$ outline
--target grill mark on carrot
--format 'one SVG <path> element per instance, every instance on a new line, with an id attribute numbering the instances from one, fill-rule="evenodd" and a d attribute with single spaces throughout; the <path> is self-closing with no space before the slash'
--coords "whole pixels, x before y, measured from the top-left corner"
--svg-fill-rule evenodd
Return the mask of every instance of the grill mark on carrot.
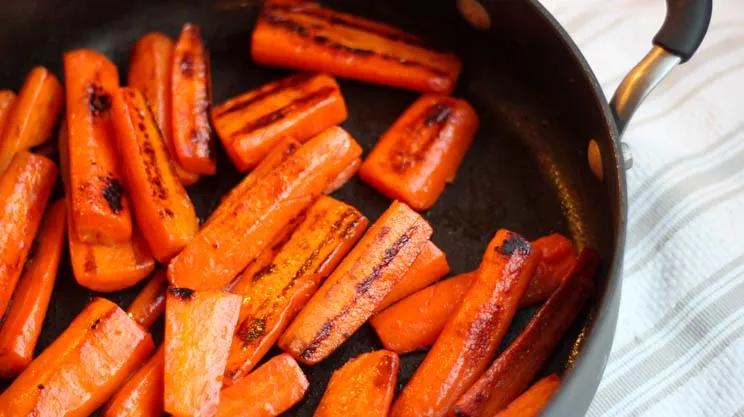
<path id="1" fill-rule="evenodd" d="M 100 84 L 93 82 L 85 89 L 88 96 L 88 106 L 93 116 L 98 118 L 109 115 L 112 103 L 111 96 L 102 88 Z M 96 80 L 100 79 L 100 74 L 96 74 Z"/>
<path id="2" fill-rule="evenodd" d="M 222 116 L 245 108 L 262 101 L 268 97 L 273 95 L 281 91 L 292 88 L 296 88 L 305 83 L 314 77 L 314 74 L 308 73 L 301 73 L 294 76 L 281 80 L 270 88 L 248 99 L 234 102 L 228 106 L 219 108 L 215 112 L 215 116 Z"/>
<path id="3" fill-rule="evenodd" d="M 452 107 L 445 103 L 440 102 L 432 105 L 411 123 L 405 128 L 409 135 L 402 135 L 391 152 L 391 166 L 399 175 L 404 173 L 422 160 L 424 156 L 437 140 L 440 136 L 448 120 L 452 113 Z M 421 145 L 417 146 L 414 134 L 418 131 L 420 126 L 431 127 L 436 125 L 436 127 Z M 410 139 L 414 136 L 413 140 Z"/>
<path id="4" fill-rule="evenodd" d="M 385 250 L 383 258 L 379 264 L 375 266 L 369 276 L 362 281 L 357 287 L 357 294 L 360 295 L 365 294 L 373 282 L 378 279 L 382 272 L 392 261 L 398 253 L 407 243 L 410 239 L 411 235 L 417 230 L 417 226 L 414 225 L 398 238 L 391 247 Z"/>
<path id="5" fill-rule="evenodd" d="M 114 214 L 119 214 L 122 209 L 122 193 L 124 190 L 118 179 L 109 174 L 105 177 L 100 178 L 104 183 L 104 188 L 102 192 L 102 196 L 107 203 L 109 207 Z"/>
<path id="6" fill-rule="evenodd" d="M 258 339 L 264 335 L 266 330 L 266 318 L 249 318 L 244 321 L 241 325 L 237 335 L 244 343 L 246 345 Z"/>
<path id="7" fill-rule="evenodd" d="M 192 298 L 194 294 L 194 290 L 186 288 L 170 288 L 169 287 L 168 292 L 175 297 L 183 301 L 187 301 L 191 299 Z"/>

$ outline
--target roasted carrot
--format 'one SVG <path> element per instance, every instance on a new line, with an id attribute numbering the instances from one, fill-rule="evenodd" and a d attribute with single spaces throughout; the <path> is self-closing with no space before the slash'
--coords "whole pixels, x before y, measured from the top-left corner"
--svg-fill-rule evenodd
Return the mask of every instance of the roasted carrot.
<path id="1" fill-rule="evenodd" d="M 491 416 L 505 407 L 521 393 L 535 377 L 544 365 L 546 360 L 577 316 L 593 290 L 593 278 L 598 268 L 599 258 L 595 251 L 589 249 L 583 251 L 572 270 L 563 281 L 560 286 L 534 316 L 520 336 L 507 348 L 466 392 L 458 399 L 449 416 L 463 417 Z"/>
<path id="2" fill-rule="evenodd" d="M 330 194 L 336 191 L 345 185 L 358 171 L 362 164 L 361 158 L 355 158 L 352 162 L 348 164 L 346 168 L 340 172 L 338 176 L 333 181 L 329 183 L 324 192 L 326 194 Z"/>
<path id="3" fill-rule="evenodd" d="M 16 154 L 8 168 L 0 178 L 0 318 L 4 314 L 25 264 L 27 255 L 43 217 L 44 212 L 57 178 L 57 168 L 52 161 L 45 157 L 23 151 Z"/>
<path id="4" fill-rule="evenodd" d="M 392 407 L 391 417 L 414 416 L 445 416 L 457 400 L 481 374 L 486 368 L 507 330 L 538 264 L 541 254 L 533 249 L 525 239 L 517 234 L 506 230 L 498 230 L 489 244 L 477 273 L 454 316 L 448 320 L 441 334 Z"/>
<path id="5" fill-rule="evenodd" d="M 542 379 L 536 383 L 529 389 L 511 403 L 503 410 L 497 413 L 494 417 L 537 417 L 543 409 L 549 402 L 560 385 L 560 379 L 555 373 Z"/>
<path id="6" fill-rule="evenodd" d="M 11 90 L 0 90 L 0 137 L 1 137 L 4 127 L 10 115 L 14 105 L 17 99 L 16 94 Z"/>
<path id="7" fill-rule="evenodd" d="M 220 395 L 220 402 L 216 417 L 276 417 L 300 401 L 310 386 L 306 377 L 294 359 L 289 354 L 280 354 L 267 362 L 236 384 L 224 389 Z"/>
<path id="8" fill-rule="evenodd" d="M 291 137 L 301 142 L 308 140 L 326 129 L 346 120 L 347 110 L 337 82 L 331 77 L 321 74 L 298 74 L 282 80 L 275 81 L 231 99 L 215 107 L 211 115 L 215 129 L 233 162 L 240 171 L 245 171 L 255 167 L 272 148 L 284 137 Z"/>
<path id="9" fill-rule="evenodd" d="M 210 222 L 199 233 L 169 265 L 168 278 L 172 285 L 200 290 L 205 290 L 222 288 L 235 278 L 240 271 L 265 248 L 289 221 L 310 205 L 349 163 L 360 155 L 361 147 L 343 129 L 335 127 L 327 130 L 306 143 L 285 161 L 239 198 L 240 202 L 233 207 L 223 210 L 224 214 Z"/>
<path id="10" fill-rule="evenodd" d="M 157 270 L 128 307 L 127 312 L 131 318 L 144 328 L 150 328 L 165 311 L 165 296 L 168 285 L 165 268 L 162 268 Z"/>
<path id="11" fill-rule="evenodd" d="M 90 415 L 108 399 L 132 372 L 154 349 L 151 335 L 130 319 L 116 304 L 104 299 L 98 298 L 92 301 L 73 321 L 65 331 L 31 363 L 29 367 L 0 395 L 0 417 L 31 416 L 49 416 L 82 417 Z"/>
<path id="12" fill-rule="evenodd" d="M 300 361 L 307 364 L 318 363 L 329 355 L 371 317 L 382 301 L 399 282 L 424 248 L 432 232 L 431 226 L 420 216 L 404 204 L 395 201 L 383 214 L 313 296 L 279 340 L 279 346 Z"/>
<path id="13" fill-rule="evenodd" d="M 166 294 L 165 347 L 164 410 L 176 417 L 189 416 L 213 416 L 217 409 L 222 380 L 231 340 L 238 318 L 241 301 L 241 296 L 222 292 L 197 292 L 184 288 L 170 288 Z"/>
<path id="14" fill-rule="evenodd" d="M 62 251 L 64 246 L 65 222 L 65 208 L 63 200 L 52 205 L 39 232 L 31 252 L 27 258 L 25 267 L 14 294 L 3 325 L 0 329 L 0 378 L 15 377 L 28 366 L 31 361 L 42 327 L 53 288 Z"/>
<path id="15" fill-rule="evenodd" d="M 196 24 L 187 23 L 183 27 L 175 46 L 172 67 L 171 91 L 172 133 L 175 155 L 180 164 L 187 170 L 198 174 L 213 175 L 216 171 L 216 162 L 215 145 L 209 121 L 209 109 L 211 102 L 211 84 L 208 53 L 202 41 L 200 28 Z"/>
<path id="16" fill-rule="evenodd" d="M 346 417 L 353 410 L 352 415 L 360 417 L 386 417 L 394 395 L 399 365 L 399 359 L 396 353 L 383 350 L 379 350 L 361 355 L 351 360 L 333 373 L 313 417 Z"/>
<path id="17" fill-rule="evenodd" d="M 131 376 L 111 398 L 107 403 L 102 412 L 102 417 L 159 417 L 163 415 L 164 354 L 164 349 L 162 345 L 151 358 Z"/>
<path id="18" fill-rule="evenodd" d="M 251 52 L 255 63 L 331 74 L 337 76 L 420 91 L 447 94 L 454 89 L 461 67 L 461 61 L 453 54 L 432 49 L 420 38 L 384 24 L 321 7 L 317 3 L 302 0 L 287 2 L 266 2 L 252 36 Z"/>
<path id="19" fill-rule="evenodd" d="M 130 62 L 128 76 L 128 85 L 141 91 L 147 101 L 168 148 L 170 157 L 176 174 L 183 185 L 188 186 L 197 182 L 199 178 L 198 174 L 187 171 L 181 166 L 176 157 L 171 128 L 171 76 L 175 42 L 169 37 L 161 33 L 152 32 L 144 35 L 137 40 L 130 54 Z"/>
<path id="20" fill-rule="evenodd" d="M 311 296 L 361 236 L 368 223 L 367 219 L 353 207 L 329 197 L 323 196 L 308 209 L 305 219 L 283 245 L 271 263 L 261 269 L 252 271 L 248 274 L 244 273 L 232 291 L 242 296 L 244 300 L 237 329 L 233 338 L 225 373 L 225 384 L 230 385 L 248 374 L 268 351 Z"/>
<path id="21" fill-rule="evenodd" d="M 542 259 L 528 288 L 522 300 L 521 305 L 526 306 L 534 305 L 547 299 L 560 285 L 561 281 L 572 268 L 576 262 L 576 252 L 571 241 L 565 237 L 557 233 L 542 237 L 532 242 L 533 247 L 542 253 Z"/>
<path id="22" fill-rule="evenodd" d="M 446 183 L 453 181 L 456 173 L 472 141 L 479 124 L 478 117 L 473 108 L 465 100 L 435 95 L 424 95 L 411 105 L 403 114 L 383 135 L 372 150 L 360 169 L 360 177 L 386 196 L 405 202 L 415 209 L 421 211 L 431 208 L 444 190 Z"/>
<path id="23" fill-rule="evenodd" d="M 156 123 L 144 97 L 138 90 L 126 87 L 118 90 L 113 94 L 113 117 L 117 132 L 117 143 L 124 169 L 127 187 L 130 191 L 134 213 L 153 254 L 161 262 L 166 263 L 182 249 L 196 234 L 199 227 L 195 209 L 183 186 L 172 169 L 168 151 Z"/>

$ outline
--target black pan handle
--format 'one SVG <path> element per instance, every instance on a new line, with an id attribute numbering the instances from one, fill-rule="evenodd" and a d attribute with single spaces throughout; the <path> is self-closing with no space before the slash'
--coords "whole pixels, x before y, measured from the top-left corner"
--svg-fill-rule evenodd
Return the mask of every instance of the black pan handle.
<path id="1" fill-rule="evenodd" d="M 653 43 L 681 58 L 681 62 L 685 62 L 691 58 L 702 42 L 708 29 L 712 12 L 712 0 L 667 0 L 667 12 L 665 20 L 661 28 L 654 38 Z"/>

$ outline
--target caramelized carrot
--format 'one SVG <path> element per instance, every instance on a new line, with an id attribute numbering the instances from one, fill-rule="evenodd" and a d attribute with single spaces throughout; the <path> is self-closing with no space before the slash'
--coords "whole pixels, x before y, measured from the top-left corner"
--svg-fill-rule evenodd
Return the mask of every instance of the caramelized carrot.
<path id="1" fill-rule="evenodd" d="M 197 25 L 186 23 L 175 46 L 172 67 L 171 98 L 172 108 L 172 136 L 176 158 L 185 169 L 198 174 L 213 175 L 216 171 L 216 162 L 215 145 L 209 121 L 209 110 L 211 99 L 211 84 L 208 53 L 202 41 L 200 29 Z"/>
<path id="2" fill-rule="evenodd" d="M 597 270 L 599 261 L 597 253 L 592 250 L 583 250 L 573 270 L 569 273 L 560 286 L 534 316 L 520 336 L 507 348 L 466 392 L 459 399 L 454 406 L 450 415 L 460 417 L 491 416 L 505 407 L 523 391 L 543 367 L 548 357 L 577 316 L 593 289 L 593 278 Z"/>
<path id="3" fill-rule="evenodd" d="M 8 168 L 0 178 L 0 318 L 4 314 L 25 264 L 27 255 L 42 220 L 45 209 L 56 181 L 57 169 L 53 162 L 45 157 L 23 151 L 16 154 Z"/>
<path id="4" fill-rule="evenodd" d="M 316 3 L 308 1 L 266 2 L 252 36 L 251 52 L 255 63 L 331 74 L 337 76 L 420 91 L 447 94 L 454 89 L 461 67 L 461 61 L 453 54 L 432 49 L 420 38 L 384 24 L 321 7 Z"/>
<path id="5" fill-rule="evenodd" d="M 326 129 L 346 120 L 347 114 L 346 107 L 337 82 L 327 75 L 299 74 L 285 79 L 273 82 L 233 98 L 215 107 L 212 113 L 212 118 L 216 131 L 233 162 L 241 172 L 254 168 L 283 137 L 291 137 L 301 142 L 306 141 Z"/>
<path id="6" fill-rule="evenodd" d="M 347 417 L 350 410 L 354 410 L 353 415 L 359 417 L 386 417 L 394 394 L 399 364 L 398 354 L 384 350 L 380 350 L 361 355 L 349 361 L 342 367 L 334 372 L 313 417 Z"/>
<path id="7" fill-rule="evenodd" d="M 572 268 L 576 262 L 576 252 L 571 241 L 558 233 L 536 239 L 532 244 L 534 248 L 542 253 L 542 259 L 528 288 L 521 302 L 521 306 L 530 306 L 541 302 L 547 299 L 560 285 L 561 281 Z"/>
<path id="8" fill-rule="evenodd" d="M 279 346 L 305 364 L 315 364 L 327 357 L 364 323 L 374 312 L 384 298 L 401 279 L 424 248 L 432 232 L 430 225 L 420 216 L 404 204 L 395 201 L 383 214 L 313 296 L 279 340 Z"/>
<path id="9" fill-rule="evenodd" d="M 155 272 L 147 283 L 137 295 L 130 305 L 127 310 L 128 315 L 141 326 L 146 329 L 150 328 L 164 312 L 165 308 L 165 293 L 168 286 L 165 268 L 160 268 Z"/>
<path id="10" fill-rule="evenodd" d="M 188 186 L 198 182 L 199 175 L 185 170 L 177 160 L 171 130 L 171 102 L 170 98 L 171 75 L 174 51 L 174 41 L 169 37 L 161 33 L 152 32 L 144 35 L 137 40 L 130 54 L 130 63 L 128 75 L 128 85 L 141 91 L 147 101 L 169 151 L 169 155 L 176 174 L 183 185 Z"/>
<path id="11" fill-rule="evenodd" d="M 164 406 L 165 411 L 176 417 L 189 416 L 213 416 L 217 409 L 223 374 L 229 350 L 230 343 L 238 318 L 241 301 L 241 296 L 220 292 L 197 292 L 184 288 L 170 288 L 166 295 Z"/>
<path id="12" fill-rule="evenodd" d="M 479 124 L 478 117 L 473 108 L 463 100 L 450 97 L 431 95 L 424 95 L 408 108 L 403 114 L 385 133 L 375 146 L 360 169 L 360 177 L 386 196 L 405 202 L 415 209 L 421 211 L 431 208 L 444 190 L 446 183 L 453 181 L 456 173 L 472 141 Z"/>
<path id="13" fill-rule="evenodd" d="M 10 115 L 14 105 L 17 99 L 16 94 L 11 90 L 0 90 L 0 137 L 1 137 L 4 127 Z"/>
<path id="14" fill-rule="evenodd" d="M 306 143 L 290 157 L 239 198 L 240 202 L 204 227 L 199 233 L 169 265 L 168 278 L 172 285 L 200 290 L 223 288 L 264 249 L 289 221 L 310 205 L 347 164 L 360 155 L 361 149 L 354 139 L 341 128 L 331 128 Z"/>
<path id="15" fill-rule="evenodd" d="M 339 174 L 333 181 L 329 183 L 324 192 L 326 194 L 330 194 L 336 191 L 345 185 L 358 171 L 362 164 L 361 158 L 355 158 L 352 162 L 348 164 L 346 168 L 342 171 Z"/>
<path id="16" fill-rule="evenodd" d="M 42 327 L 54 284 L 61 255 L 64 245 L 65 223 L 65 207 L 63 201 L 57 201 L 51 207 L 41 228 L 16 289 L 5 320 L 0 330 L 0 378 L 15 377 L 28 366 L 31 361 Z"/>
<path id="17" fill-rule="evenodd" d="M 223 389 L 220 395 L 220 402 L 216 417 L 276 417 L 300 401 L 310 386 L 306 377 L 294 359 L 289 354 L 280 354 L 267 362 L 233 386 Z"/>
<path id="18" fill-rule="evenodd" d="M 542 379 L 536 383 L 527 391 L 507 406 L 507 408 L 497 413 L 494 417 L 537 417 L 550 400 L 560 385 L 560 380 L 557 375 L 553 374 Z"/>
<path id="19" fill-rule="evenodd" d="M 160 262 L 166 263 L 174 256 L 196 235 L 199 226 L 194 207 L 185 190 L 172 169 L 167 148 L 144 97 L 138 90 L 124 87 L 116 91 L 113 96 L 113 116 L 117 132 L 117 143 L 126 176 L 126 183 L 129 188 L 135 215 L 152 252 Z"/>
<path id="20" fill-rule="evenodd" d="M 332 271 L 360 237 L 367 225 L 367 219 L 353 207 L 329 197 L 321 197 L 307 212 L 305 219 L 281 248 L 272 262 L 261 269 L 244 273 L 232 291 L 242 296 L 244 300 L 237 329 L 233 338 L 225 373 L 224 385 L 230 385 L 245 376 L 264 356 L 322 282 Z"/>
<path id="21" fill-rule="evenodd" d="M 426 357 L 393 405 L 391 413 L 392 417 L 415 416 L 445 416 L 463 392 L 474 382 L 486 368 L 507 330 L 538 264 L 541 254 L 533 249 L 526 240 L 515 233 L 505 230 L 499 230 L 489 244 L 477 273 L 455 314 L 447 323 Z"/>
<path id="22" fill-rule="evenodd" d="M 65 331 L 31 363 L 29 367 L 0 395 L 0 417 L 31 416 L 49 416 L 82 417 L 90 415 L 110 397 L 129 375 L 154 349 L 151 335 L 130 319 L 116 304 L 104 299 L 98 298 L 92 301 L 73 321 Z"/>
<path id="23" fill-rule="evenodd" d="M 159 417 L 163 415 L 164 354 L 164 349 L 162 345 L 151 358 L 130 377 L 112 398 L 108 402 L 102 412 L 102 417 Z"/>

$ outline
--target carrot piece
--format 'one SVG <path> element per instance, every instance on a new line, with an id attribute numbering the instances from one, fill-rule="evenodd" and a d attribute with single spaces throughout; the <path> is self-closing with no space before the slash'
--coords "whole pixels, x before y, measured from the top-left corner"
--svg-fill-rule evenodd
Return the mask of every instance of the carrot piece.
<path id="1" fill-rule="evenodd" d="M 331 128 L 304 144 L 292 155 L 242 196 L 235 197 L 241 201 L 233 207 L 223 210 L 224 214 L 210 221 L 168 266 L 168 278 L 172 285 L 200 290 L 223 288 L 264 249 L 287 223 L 310 205 L 313 201 L 351 160 L 360 156 L 361 149 L 354 139 L 341 128 Z"/>
<path id="2" fill-rule="evenodd" d="M 183 185 L 188 186 L 198 182 L 199 175 L 185 170 L 177 160 L 172 135 L 171 122 L 171 102 L 170 98 L 171 74 L 175 44 L 171 38 L 161 33 L 151 32 L 140 37 L 132 49 L 130 56 L 130 63 L 128 75 L 128 85 L 141 91 L 147 101 L 168 148 L 170 157 L 176 174 Z"/>
<path id="3" fill-rule="evenodd" d="M 337 82 L 332 77 L 322 74 L 298 74 L 285 79 L 273 82 L 228 100 L 213 109 L 212 118 L 215 129 L 233 162 L 240 171 L 245 171 L 255 167 L 282 138 L 289 136 L 301 142 L 308 140 L 328 128 L 341 123 L 347 118 L 347 110 Z"/>
<path id="4" fill-rule="evenodd" d="M 541 302 L 547 299 L 559 286 L 562 280 L 575 264 L 577 256 L 573 245 L 571 241 L 558 233 L 542 237 L 532 242 L 534 248 L 542 252 L 542 259 L 528 288 L 521 302 L 521 306 L 530 306 Z"/>
<path id="5" fill-rule="evenodd" d="M 472 141 L 479 124 L 478 117 L 473 108 L 465 100 L 435 95 L 424 95 L 411 105 L 384 134 L 372 150 L 360 169 L 360 177 L 386 196 L 405 202 L 415 209 L 421 211 L 431 208 L 444 190 L 446 183 L 453 181 L 456 173 Z"/>
<path id="6" fill-rule="evenodd" d="M 64 244 L 65 224 L 65 207 L 63 201 L 57 201 L 51 207 L 39 232 L 31 253 L 29 254 L 25 268 L 17 286 L 4 323 L 0 329 L 0 378 L 15 377 L 27 367 L 31 361 L 45 318 Z"/>
<path id="7" fill-rule="evenodd" d="M 224 385 L 230 385 L 245 376 L 264 356 L 323 281 L 332 271 L 360 237 L 367 225 L 367 219 L 353 207 L 324 195 L 308 211 L 305 219 L 281 248 L 274 259 L 266 266 L 249 274 L 244 273 L 232 291 L 242 296 L 244 300 L 237 329 L 233 338 L 225 373 Z"/>
<path id="8" fill-rule="evenodd" d="M 172 137 L 176 158 L 185 169 L 198 174 L 213 175 L 216 171 L 216 162 L 215 145 L 209 121 L 209 109 L 211 101 L 211 84 L 208 53 L 202 41 L 200 27 L 187 22 L 183 27 L 175 46 L 172 64 L 171 83 Z"/>
<path id="9" fill-rule="evenodd" d="M 342 77 L 420 91 L 447 94 L 454 89 L 461 67 L 461 61 L 453 54 L 432 49 L 420 38 L 384 24 L 321 7 L 317 3 L 306 1 L 267 2 L 262 11 L 252 36 L 251 51 L 255 63 L 331 74 Z"/>
<path id="10" fill-rule="evenodd" d="M 165 311 L 165 293 L 168 287 L 165 268 L 158 268 L 147 283 L 137 295 L 128 308 L 127 312 L 131 318 L 141 326 L 146 329 L 150 328 Z"/>
<path id="11" fill-rule="evenodd" d="M 410 416 L 444 416 L 463 392 L 474 382 L 486 368 L 507 330 L 538 264 L 541 254 L 533 249 L 525 239 L 517 234 L 506 230 L 498 230 L 489 244 L 477 273 L 455 314 L 447 323 L 426 357 L 393 405 L 391 415 L 395 417 Z"/>
<path id="12" fill-rule="evenodd" d="M 220 402 L 216 417 L 276 417 L 300 401 L 309 388 L 309 382 L 295 360 L 289 354 L 280 354 L 265 363 L 238 383 L 222 390 L 220 397 Z"/>
<path id="13" fill-rule="evenodd" d="M 163 415 L 164 349 L 162 345 L 151 358 L 130 377 L 110 399 L 100 414 L 104 417 L 159 417 Z"/>
<path id="14" fill-rule="evenodd" d="M 151 336 L 131 319 L 115 303 L 97 297 L 79 314 L 57 340 L 44 350 L 16 380 L 0 396 L 0 417 L 29 416 L 51 416 L 82 417 L 90 415 L 110 397 L 129 375 L 155 349 Z"/>
<path id="15" fill-rule="evenodd" d="M 560 385 L 560 379 L 555 373 L 542 379 L 536 383 L 527 391 L 507 406 L 507 408 L 497 413 L 494 417 L 537 417 L 550 400 Z"/>
<path id="16" fill-rule="evenodd" d="M 578 315 L 593 289 L 593 278 L 598 268 L 599 258 L 595 251 L 588 249 L 582 252 L 575 266 L 559 287 L 533 317 L 523 332 L 493 363 L 480 377 L 457 401 L 450 415 L 460 417 L 491 416 L 505 407 L 524 390 L 542 368 L 550 354 Z"/>
<path id="17" fill-rule="evenodd" d="M 431 226 L 419 215 L 404 204 L 396 201 L 382 215 L 310 300 L 279 340 L 279 347 L 291 354 L 300 361 L 307 364 L 315 364 L 326 358 L 352 334 L 367 321 L 390 291 L 399 282 L 421 252 L 432 233 Z"/>
<path id="18" fill-rule="evenodd" d="M 54 163 L 45 157 L 21 150 L 13 159 L 7 170 L 0 176 L 0 318 L 4 314 L 25 264 L 27 255 L 42 220 L 45 209 L 56 181 L 57 169 Z"/>
<path id="19" fill-rule="evenodd" d="M 326 389 L 315 412 L 313 417 L 343 417 L 348 416 L 350 410 L 354 410 L 353 415 L 360 417 L 386 417 L 394 394 L 399 366 L 399 359 L 396 353 L 380 350 L 361 355 L 351 360 L 333 373 Z"/>
<path id="20" fill-rule="evenodd" d="M 164 410 L 176 417 L 187 416 L 213 416 L 217 409 L 223 374 L 229 350 L 230 343 L 238 318 L 241 301 L 241 296 L 222 292 L 197 292 L 184 288 L 170 288 L 166 294 L 165 345 Z"/>
<path id="21" fill-rule="evenodd" d="M 12 111 L 14 105 L 17 99 L 16 94 L 11 90 L 5 89 L 7 90 L 0 90 L 0 137 L 1 137 L 4 127 L 7 122 Z"/>
<path id="22" fill-rule="evenodd" d="M 329 183 L 324 192 L 326 194 L 331 194 L 344 186 L 358 171 L 362 164 L 361 158 L 357 158 L 350 162 L 344 170 L 340 172 L 338 176 L 334 180 Z"/>

